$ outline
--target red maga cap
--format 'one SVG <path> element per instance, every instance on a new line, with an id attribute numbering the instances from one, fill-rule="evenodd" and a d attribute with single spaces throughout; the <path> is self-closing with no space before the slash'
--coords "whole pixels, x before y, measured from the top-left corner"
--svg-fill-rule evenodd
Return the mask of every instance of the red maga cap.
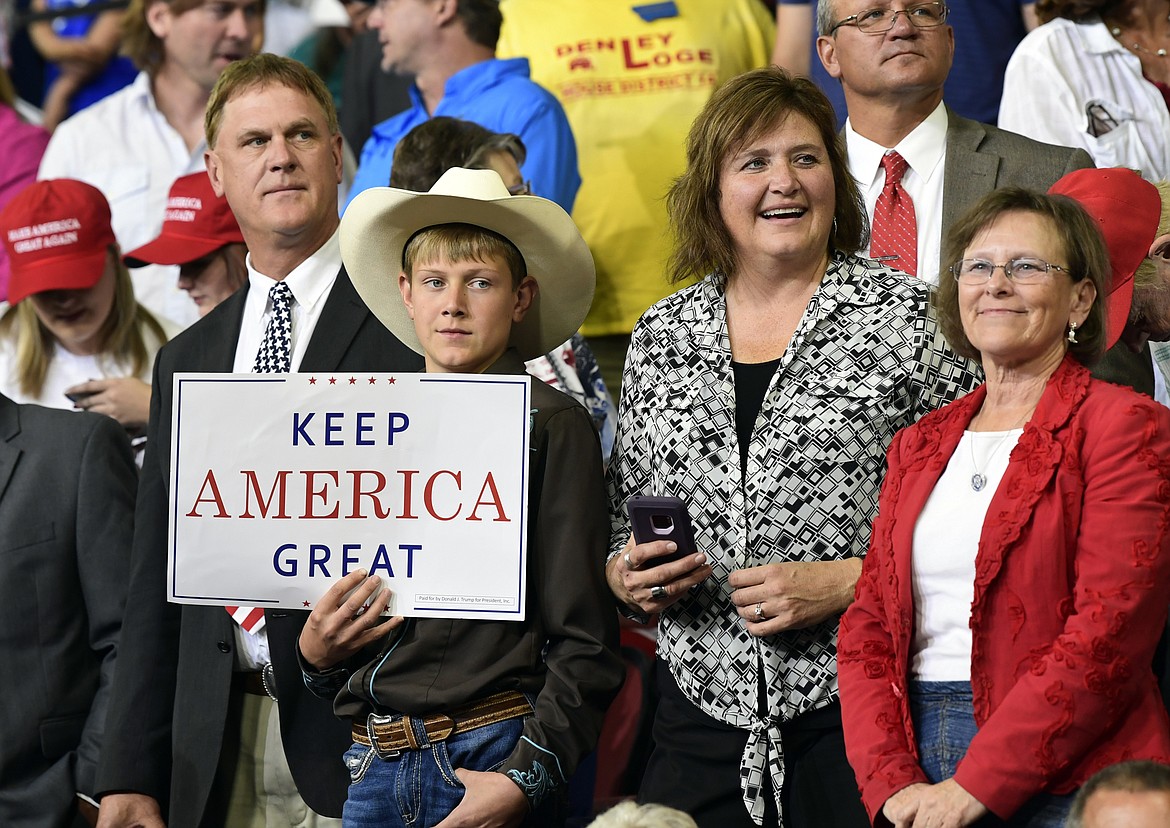
<path id="1" fill-rule="evenodd" d="M 1133 277 L 1138 267 L 1147 256 L 1158 231 L 1162 207 L 1160 195 L 1156 187 L 1132 170 L 1124 168 L 1082 169 L 1065 175 L 1050 188 L 1049 193 L 1067 196 L 1077 201 L 1098 224 L 1109 251 L 1111 271 L 1106 300 L 1107 321 L 1106 332 L 1106 348 L 1112 347 L 1119 339 L 1130 315 L 1133 293 Z"/>
<path id="2" fill-rule="evenodd" d="M 0 230 L 9 260 L 11 273 L 7 300 L 14 305 L 33 294 L 52 290 L 87 289 L 94 286 L 103 274 L 109 246 L 116 244 L 108 202 L 98 188 L 70 178 L 37 181 L 25 189 L 0 212 Z"/>
<path id="3" fill-rule="evenodd" d="M 206 172 L 198 172 L 178 178 L 170 188 L 161 234 L 156 239 L 124 255 L 124 261 L 130 267 L 141 267 L 149 264 L 182 265 L 199 259 L 227 244 L 244 242 L 239 226 L 225 198 L 216 196 Z"/>

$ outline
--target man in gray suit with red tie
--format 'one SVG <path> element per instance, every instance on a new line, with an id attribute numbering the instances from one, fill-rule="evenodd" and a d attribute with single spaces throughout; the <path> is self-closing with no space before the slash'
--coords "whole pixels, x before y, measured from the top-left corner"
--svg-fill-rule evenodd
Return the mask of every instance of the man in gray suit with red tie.
<path id="1" fill-rule="evenodd" d="M 1082 150 L 1045 144 L 958 116 L 943 104 L 943 89 L 954 55 L 954 32 L 946 23 L 946 2 L 850 0 L 819 0 L 817 14 L 819 56 L 828 73 L 842 83 L 849 115 L 843 130 L 850 166 L 865 199 L 874 234 L 869 254 L 935 284 L 951 262 L 941 262 L 941 239 L 948 227 L 982 196 L 1001 186 L 1016 185 L 1044 192 L 1068 171 L 1094 166 L 1090 157 Z M 901 226 L 886 233 L 884 209 L 890 202 L 890 213 Z M 897 235 L 908 228 L 911 235 L 906 249 L 899 250 Z"/>
<path id="2" fill-rule="evenodd" d="M 896 0 L 882 4 L 869 0 L 818 0 L 818 54 L 827 71 L 842 84 L 850 116 L 843 130 L 851 172 L 859 183 L 873 230 L 869 255 L 936 284 L 952 262 L 941 262 L 942 237 L 975 202 L 996 188 L 1012 185 L 1045 192 L 1068 172 L 1095 166 L 1085 150 L 1049 145 L 956 115 L 943 103 L 943 86 L 952 65 L 955 35 L 946 23 L 947 9 L 944 1 Z M 1094 376 L 1127 385 L 1153 396 L 1153 375 L 1148 349 L 1138 355 L 1124 347 L 1113 347 L 1094 369 Z"/>
<path id="3" fill-rule="evenodd" d="M 223 72 L 209 100 L 206 118 L 208 172 L 217 194 L 225 194 L 249 247 L 247 285 L 162 349 L 155 365 L 148 444 L 138 501 L 125 639 L 125 667 L 118 672 L 98 781 L 102 828 L 230 828 L 235 825 L 335 826 L 345 798 L 348 775 L 338 758 L 349 744 L 349 730 L 303 684 L 294 646 L 308 613 L 268 609 L 259 627 L 243 608 L 240 625 L 223 608 L 168 605 L 165 591 L 172 378 L 179 371 L 409 371 L 421 369 L 421 360 L 387 331 L 361 302 L 342 266 L 336 233 L 342 142 L 332 101 L 322 82 L 298 62 L 265 53 L 233 64 Z M 232 428 L 231 413 L 207 428 Z"/>

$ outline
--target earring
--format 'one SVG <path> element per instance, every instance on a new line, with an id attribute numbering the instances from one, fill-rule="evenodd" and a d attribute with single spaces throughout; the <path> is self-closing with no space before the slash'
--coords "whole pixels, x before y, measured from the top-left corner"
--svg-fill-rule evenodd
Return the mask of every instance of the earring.
<path id="1" fill-rule="evenodd" d="M 1067 341 L 1071 344 L 1077 344 L 1078 341 L 1076 335 L 1078 324 L 1075 322 L 1070 321 L 1067 337 Z"/>

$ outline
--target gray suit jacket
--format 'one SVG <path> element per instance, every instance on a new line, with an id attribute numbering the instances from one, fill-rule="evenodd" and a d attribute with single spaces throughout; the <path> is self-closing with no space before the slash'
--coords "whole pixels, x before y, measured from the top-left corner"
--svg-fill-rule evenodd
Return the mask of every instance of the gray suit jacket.
<path id="1" fill-rule="evenodd" d="M 959 116 L 947 108 L 949 122 L 946 136 L 942 228 L 944 239 L 949 228 L 983 196 L 1000 187 L 1017 186 L 1045 192 L 1059 179 L 1073 170 L 1094 167 L 1092 159 L 1084 150 L 1046 144 Z M 940 274 L 945 273 L 948 263 L 941 263 Z"/>
<path id="2" fill-rule="evenodd" d="M 77 809 L 76 792 L 92 795 L 120 634 L 129 565 L 137 475 L 126 434 L 114 420 L 101 415 L 19 405 L 0 394 L 0 659 L 4 664 L 0 679 L 0 825 L 10 828 L 58 828 L 72 824 Z"/>
<path id="3" fill-rule="evenodd" d="M 149 794 L 161 802 L 170 828 L 221 828 L 231 761 L 233 747 L 224 740 L 233 733 L 230 718 L 234 639 L 231 619 L 221 607 L 180 606 L 166 603 L 167 531 L 172 382 L 175 372 L 231 372 L 248 285 L 161 349 L 155 364 L 147 448 L 138 499 L 122 668 L 118 672 L 96 789 L 103 794 L 125 791 Z M 294 649 L 307 612 L 271 610 L 266 612 L 266 627 L 278 691 L 282 741 L 297 788 L 311 809 L 326 816 L 340 816 L 349 778 L 340 757 L 350 742 L 349 728 L 334 716 L 330 705 L 305 689 Z M 413 371 L 422 369 L 422 358 L 407 348 L 372 316 L 343 269 L 330 293 L 300 366 L 301 371 Z M 233 428 L 232 412 L 225 411 L 222 421 L 206 424 L 209 429 Z"/>

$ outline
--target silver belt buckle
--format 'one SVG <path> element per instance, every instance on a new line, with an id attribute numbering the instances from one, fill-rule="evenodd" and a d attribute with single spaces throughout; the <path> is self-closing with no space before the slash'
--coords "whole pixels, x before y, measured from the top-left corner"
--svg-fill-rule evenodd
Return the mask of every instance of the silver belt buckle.
<path id="1" fill-rule="evenodd" d="M 376 735 L 375 726 L 377 724 L 385 725 L 391 724 L 396 720 L 404 717 L 396 717 L 392 715 L 385 715 L 372 713 L 367 716 L 367 733 L 369 737 L 372 748 L 377 756 L 384 760 L 390 760 L 399 758 L 403 752 L 402 750 L 387 751 L 380 748 Z"/>
<path id="2" fill-rule="evenodd" d="M 263 666 L 261 673 L 261 678 L 263 687 L 268 696 L 275 702 L 278 702 L 273 664 L 269 662 Z"/>

